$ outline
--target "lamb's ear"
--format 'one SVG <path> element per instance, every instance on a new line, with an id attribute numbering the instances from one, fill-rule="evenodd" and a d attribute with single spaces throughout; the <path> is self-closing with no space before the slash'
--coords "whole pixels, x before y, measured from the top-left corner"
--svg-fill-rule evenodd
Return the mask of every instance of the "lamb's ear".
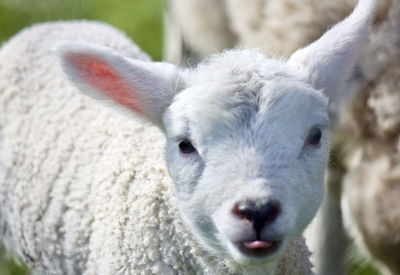
<path id="1" fill-rule="evenodd" d="M 366 41 L 374 12 L 375 0 L 359 0 L 355 10 L 345 19 L 333 27 L 328 31 L 319 39 L 306 47 L 298 50 L 289 58 L 288 63 L 292 64 L 306 70 L 308 76 L 308 80 L 316 89 L 320 89 L 330 99 L 338 92 L 346 80 L 350 77 L 352 69 L 358 57 L 363 44 Z"/>
<path id="2" fill-rule="evenodd" d="M 99 99 L 104 99 L 115 104 L 120 105 L 140 116 L 147 119 L 161 127 L 163 113 L 165 109 L 171 102 L 173 97 L 178 93 L 182 86 L 180 75 L 178 70 L 174 65 L 166 63 L 146 62 L 128 59 L 105 47 L 79 42 L 61 42 L 54 49 L 63 70 L 67 77 L 78 89 L 92 97 Z"/>

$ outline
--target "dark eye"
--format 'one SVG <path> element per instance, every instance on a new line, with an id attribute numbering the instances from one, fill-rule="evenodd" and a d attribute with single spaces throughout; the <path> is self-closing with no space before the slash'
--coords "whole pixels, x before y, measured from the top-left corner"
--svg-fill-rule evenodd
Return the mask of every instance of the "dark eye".
<path id="1" fill-rule="evenodd" d="M 182 153 L 187 154 L 192 153 L 196 151 L 196 149 L 189 140 L 182 140 L 179 144 L 179 148 Z"/>
<path id="2" fill-rule="evenodd" d="M 309 144 L 315 146 L 319 145 L 321 140 L 322 134 L 320 129 L 315 127 L 311 129 L 308 136 L 306 140 L 307 144 Z"/>

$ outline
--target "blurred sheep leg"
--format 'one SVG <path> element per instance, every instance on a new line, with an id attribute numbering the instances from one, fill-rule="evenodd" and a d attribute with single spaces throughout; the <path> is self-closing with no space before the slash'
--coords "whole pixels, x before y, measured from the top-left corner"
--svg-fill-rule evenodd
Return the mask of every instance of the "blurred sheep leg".
<path id="1" fill-rule="evenodd" d="M 350 242 L 344 230 L 340 202 L 341 189 L 342 189 L 341 183 L 344 171 L 342 167 L 334 167 L 330 166 L 327 172 L 326 179 L 326 188 L 324 200 L 316 217 L 305 233 L 307 243 L 312 253 L 311 259 L 314 266 L 314 272 L 318 275 L 328 275 L 347 274 L 346 255 Z"/>

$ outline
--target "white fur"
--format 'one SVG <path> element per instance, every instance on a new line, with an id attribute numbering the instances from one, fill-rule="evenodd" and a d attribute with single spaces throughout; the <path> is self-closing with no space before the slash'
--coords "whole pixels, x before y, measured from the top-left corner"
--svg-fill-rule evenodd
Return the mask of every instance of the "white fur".
<path id="1" fill-rule="evenodd" d="M 269 59 L 255 51 L 229 51 L 213 57 L 193 70 L 182 71 L 169 64 L 135 61 L 102 46 L 68 42 L 57 45 L 56 52 L 63 71 L 74 85 L 88 94 L 125 107 L 128 112 L 137 114 L 158 126 L 165 135 L 167 168 L 175 187 L 176 198 L 172 195 L 161 164 L 156 163 L 160 145 L 150 146 L 142 143 L 158 144 L 159 135 L 150 128 L 138 131 L 142 126 L 117 118 L 115 123 L 107 124 L 111 110 L 91 106 L 86 99 L 59 89 L 55 92 L 44 82 L 38 82 L 38 101 L 44 103 L 40 109 L 35 103 L 35 95 L 27 100 L 15 97 L 33 108 L 29 114 L 57 108 L 61 114 L 69 111 L 68 105 L 60 106 L 45 103 L 50 96 L 67 94 L 73 100 L 82 101 L 81 109 L 88 111 L 80 121 L 78 112 L 70 113 L 73 125 L 57 130 L 56 136 L 71 138 L 70 133 L 83 134 L 84 139 L 76 138 L 78 148 L 73 151 L 88 161 L 85 150 L 106 143 L 104 153 L 84 165 L 75 166 L 70 162 L 52 162 L 48 164 L 56 174 L 54 179 L 40 160 L 38 164 L 21 161 L 30 168 L 20 175 L 15 167 L 20 153 L 30 158 L 26 145 L 12 144 L 20 126 L 7 117 L 3 124 L 1 165 L 6 171 L 0 186 L 2 209 L 0 220 L 7 230 L 4 238 L 28 261 L 34 261 L 37 269 L 67 272 L 107 273 L 151 271 L 157 273 L 180 272 L 238 272 L 271 274 L 310 273 L 307 257 L 297 239 L 315 214 L 322 199 L 324 173 L 330 147 L 329 136 L 328 100 L 343 82 L 357 55 L 358 47 L 365 38 L 374 2 L 365 0 L 351 16 L 309 47 L 299 51 L 288 62 Z M 280 210 L 276 218 L 261 228 L 258 236 L 249 222 L 234 213 L 235 206 L 244 200 L 256 203 L 277 202 Z M 250 256 L 239 249 L 240 244 L 250 240 L 281 241 L 277 250 L 260 257 Z M 32 134 L 53 130 L 22 111 L 24 120 L 36 124 Z M 45 148 L 49 158 L 56 156 L 59 144 L 53 145 L 44 139 L 37 148 Z M 1 52 L 5 57 L 12 52 L 13 44 L 32 36 L 28 32 L 5 45 Z M 197 150 L 190 153 L 180 153 L 179 144 L 184 140 L 190 141 Z M 310 144 L 308 137 L 314 128 L 320 129 L 322 136 L 318 144 Z M 189 249 L 198 250 L 197 255 L 184 260 L 175 258 Z M 94 129 L 103 129 L 111 128 L 111 138 L 95 135 Z M 6 89 L 2 94 L 4 111 L 12 110 Z M 35 196 L 42 196 L 39 190 L 46 190 L 48 206 Z M 117 147 L 128 146 L 129 160 L 124 166 L 124 151 Z M 18 235 L 23 226 L 35 240 Z M 45 251 L 36 246 L 51 243 L 54 247 Z M 141 143 L 130 147 L 130 136 Z M 338 47 L 326 47 L 327 39 Z M 16 216 L 12 206 L 22 207 Z M 35 190 L 33 198 L 27 192 L 31 187 Z M 124 123 L 133 131 L 122 131 Z M 325 75 L 332 70 L 337 78 Z M 22 204 L 16 199 L 26 194 Z M 166 210 L 170 215 L 156 214 Z M 89 233 L 83 225 L 91 225 Z M 175 203 L 181 214 L 175 213 Z M 15 176 L 18 183 L 10 184 Z M 38 232 L 46 229 L 44 237 Z M 35 180 L 38 175 L 44 182 Z M 31 32 L 41 32 L 39 27 Z M 54 210 L 57 216 L 49 215 Z M 24 78 L 31 80 L 28 73 Z M 180 226 L 181 218 L 185 229 Z M 62 81 L 59 74 L 56 81 Z"/>

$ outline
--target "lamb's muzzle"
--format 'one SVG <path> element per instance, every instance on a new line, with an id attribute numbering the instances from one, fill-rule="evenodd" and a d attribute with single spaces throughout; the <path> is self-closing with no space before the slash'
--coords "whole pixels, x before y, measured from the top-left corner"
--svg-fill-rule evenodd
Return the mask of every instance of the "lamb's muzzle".
<path id="1" fill-rule="evenodd" d="M 233 212 L 239 219 L 244 219 L 253 226 L 249 229 L 251 237 L 246 237 L 242 240 L 235 242 L 241 252 L 251 257 L 265 257 L 270 255 L 277 251 L 282 241 L 281 240 L 282 236 L 266 236 L 265 232 L 268 232 L 268 226 L 276 220 L 280 212 L 280 208 L 279 203 L 271 201 L 266 201 L 259 203 L 252 200 L 247 200 L 236 203 Z"/>

